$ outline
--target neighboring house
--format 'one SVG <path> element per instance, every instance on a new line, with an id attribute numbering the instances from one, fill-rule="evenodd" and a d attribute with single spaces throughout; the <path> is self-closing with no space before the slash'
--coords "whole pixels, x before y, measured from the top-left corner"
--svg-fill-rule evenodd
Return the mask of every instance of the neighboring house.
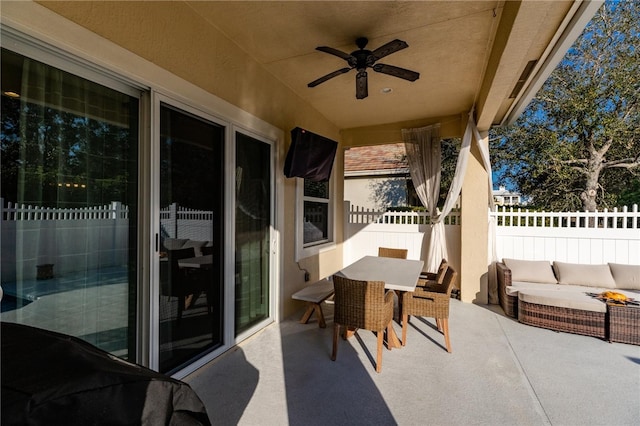
<path id="1" fill-rule="evenodd" d="M 352 205 L 371 210 L 383 210 L 388 207 L 416 205 L 415 194 L 409 172 L 404 143 L 371 146 L 355 147 L 345 150 L 344 163 L 344 199 Z"/>
<path id="2" fill-rule="evenodd" d="M 501 206 L 510 206 L 521 205 L 522 203 L 521 194 L 507 190 L 505 186 L 500 186 L 498 190 L 493 190 L 493 196 L 495 204 Z"/>

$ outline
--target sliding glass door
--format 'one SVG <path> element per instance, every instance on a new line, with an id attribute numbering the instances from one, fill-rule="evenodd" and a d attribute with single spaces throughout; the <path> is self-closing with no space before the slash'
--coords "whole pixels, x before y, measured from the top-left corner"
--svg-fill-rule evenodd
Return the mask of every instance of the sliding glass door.
<path id="1" fill-rule="evenodd" d="M 1 62 L 1 198 L 3 215 L 0 219 L 1 253 L 0 278 L 4 294 L 1 301 L 2 321 L 19 323 L 77 337 L 125 359 L 136 361 L 137 336 L 138 250 L 137 238 L 138 212 L 138 173 L 139 91 L 113 81 L 105 82 L 109 87 L 3 48 Z"/>
<path id="2" fill-rule="evenodd" d="M 223 322 L 224 276 L 223 265 L 224 243 L 223 239 L 224 203 L 224 149 L 225 127 L 165 104 L 161 104 L 160 109 L 159 185 L 160 213 L 158 234 L 159 278 L 159 370 L 166 373 L 175 371 L 223 343 Z"/>
<path id="3" fill-rule="evenodd" d="M 273 204 L 272 185 L 272 164 L 271 145 L 237 131 L 236 136 L 236 166 L 235 253 L 235 333 L 238 335 L 270 317 L 271 237 Z"/>

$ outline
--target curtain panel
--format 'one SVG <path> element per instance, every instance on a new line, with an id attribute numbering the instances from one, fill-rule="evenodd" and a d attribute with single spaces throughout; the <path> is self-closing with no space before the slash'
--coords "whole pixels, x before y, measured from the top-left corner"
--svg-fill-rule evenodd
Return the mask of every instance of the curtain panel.
<path id="1" fill-rule="evenodd" d="M 418 196 L 430 215 L 431 219 L 431 233 L 426 262 L 428 271 L 435 272 L 441 260 L 448 258 L 445 230 L 443 219 L 449 214 L 459 197 L 464 179 L 468 162 L 472 140 L 476 141 L 488 176 L 489 196 L 488 204 L 490 209 L 494 208 L 492 192 L 493 185 L 488 146 L 481 143 L 482 138 L 476 126 L 474 116 L 474 108 L 469 113 L 466 127 L 457 161 L 455 172 L 445 203 L 441 212 L 437 207 L 440 185 L 441 156 L 439 124 L 415 129 L 403 129 L 402 134 L 405 145 L 410 172 Z M 495 245 L 495 223 L 489 217 L 488 254 L 488 293 L 489 303 L 497 303 L 497 282 L 495 274 L 495 263 L 497 259 Z"/>

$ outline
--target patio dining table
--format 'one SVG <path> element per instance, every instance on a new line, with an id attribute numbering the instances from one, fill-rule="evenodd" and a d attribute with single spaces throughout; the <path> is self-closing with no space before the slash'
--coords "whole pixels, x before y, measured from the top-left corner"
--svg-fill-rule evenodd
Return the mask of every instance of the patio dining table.
<path id="1" fill-rule="evenodd" d="M 383 281 L 385 284 L 385 289 L 397 291 L 399 302 L 402 298 L 402 293 L 408 291 L 414 291 L 423 268 L 424 262 L 420 260 L 415 260 L 392 258 L 373 256 L 365 256 L 339 271 L 335 274 L 352 280 L 369 281 Z M 390 348 L 397 348 L 401 347 L 400 343 L 394 331 L 393 336 L 387 336 L 387 342 Z"/>
<path id="2" fill-rule="evenodd" d="M 365 256 L 355 262 L 339 271 L 336 274 L 352 280 L 373 281 L 384 281 L 386 289 L 398 291 L 414 291 L 424 264 L 422 260 L 413 260 L 372 256 Z"/>

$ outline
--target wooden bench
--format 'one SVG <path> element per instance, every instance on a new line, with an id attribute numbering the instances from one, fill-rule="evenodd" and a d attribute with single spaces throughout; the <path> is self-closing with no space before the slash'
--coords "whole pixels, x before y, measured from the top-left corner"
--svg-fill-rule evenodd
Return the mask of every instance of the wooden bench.
<path id="1" fill-rule="evenodd" d="M 327 279 L 323 279 L 300 290 L 292 295 L 292 299 L 299 300 L 307 302 L 308 307 L 300 321 L 300 323 L 306 324 L 315 310 L 320 328 L 325 328 L 326 325 L 321 305 L 328 298 L 333 295 L 334 291 L 333 282 Z"/>

